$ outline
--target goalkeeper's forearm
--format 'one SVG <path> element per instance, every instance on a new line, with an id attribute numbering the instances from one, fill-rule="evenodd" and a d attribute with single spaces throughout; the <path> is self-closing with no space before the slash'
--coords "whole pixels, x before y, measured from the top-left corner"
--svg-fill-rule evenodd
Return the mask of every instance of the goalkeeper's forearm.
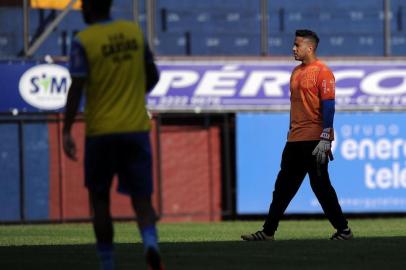
<path id="1" fill-rule="evenodd" d="M 334 134 L 333 125 L 335 110 L 335 101 L 334 99 L 330 99 L 328 100 L 323 100 L 322 103 L 322 112 L 323 130 L 320 136 L 320 139 L 328 140 L 333 141 L 334 139 Z"/>

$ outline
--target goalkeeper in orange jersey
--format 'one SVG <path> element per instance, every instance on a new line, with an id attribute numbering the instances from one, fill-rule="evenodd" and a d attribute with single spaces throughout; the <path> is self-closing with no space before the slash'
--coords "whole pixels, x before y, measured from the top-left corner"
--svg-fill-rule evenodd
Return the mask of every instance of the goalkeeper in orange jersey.
<path id="1" fill-rule="evenodd" d="M 309 30 L 296 30 L 293 51 L 294 59 L 302 63 L 293 69 L 290 81 L 291 106 L 290 117 L 290 126 L 286 145 L 283 151 L 280 170 L 276 180 L 271 204 L 262 230 L 241 236 L 244 241 L 262 241 L 273 240 L 280 220 L 289 204 L 298 190 L 306 175 L 309 175 L 311 187 L 329 221 L 336 230 L 330 239 L 335 240 L 347 240 L 352 239 L 353 235 L 343 214 L 335 191 L 331 184 L 328 171 L 329 158 L 332 161 L 331 144 L 334 139 L 333 122 L 335 110 L 335 79 L 331 70 L 317 58 L 316 51 L 319 41 L 317 34 Z"/>

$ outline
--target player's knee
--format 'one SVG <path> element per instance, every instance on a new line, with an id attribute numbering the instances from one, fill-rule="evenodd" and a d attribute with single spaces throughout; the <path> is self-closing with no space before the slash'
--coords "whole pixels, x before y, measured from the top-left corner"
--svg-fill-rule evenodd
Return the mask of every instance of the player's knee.
<path id="1" fill-rule="evenodd" d="M 109 204 L 110 199 L 110 195 L 109 192 L 96 192 L 90 191 L 89 194 L 90 199 L 92 203 L 97 204 Z"/>
<path id="2" fill-rule="evenodd" d="M 136 213 L 138 222 L 141 226 L 144 224 L 152 224 L 156 223 L 157 219 L 157 217 L 155 211 L 153 207 L 152 202 L 150 197 L 136 198 L 132 198 L 133 207 Z"/>

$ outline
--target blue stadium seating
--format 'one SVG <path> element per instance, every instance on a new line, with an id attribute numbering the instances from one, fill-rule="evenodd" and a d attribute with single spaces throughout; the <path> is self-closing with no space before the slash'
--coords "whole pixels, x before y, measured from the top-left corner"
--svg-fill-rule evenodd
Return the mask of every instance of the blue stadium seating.
<path id="1" fill-rule="evenodd" d="M 18 7 L 0 7 L 0 57 L 15 57 L 23 50 L 23 40 L 22 36 L 23 30 L 23 18 L 22 9 Z M 54 31 L 40 47 L 34 56 L 42 56 L 47 54 L 56 55 L 60 55 L 69 50 L 70 42 L 75 33 L 85 27 L 80 11 L 70 11 Z M 132 19 L 132 0 L 115 0 L 112 12 L 113 18 L 119 18 Z M 45 10 L 31 9 L 29 15 L 30 36 L 33 37 L 40 25 L 42 13 L 42 18 L 46 18 L 51 12 L 50 10 Z M 145 5 L 144 1 L 139 1 L 140 7 L 140 16 L 143 20 L 140 25 L 145 30 Z M 66 35 L 65 39 L 61 38 Z"/>
<path id="2" fill-rule="evenodd" d="M 156 27 L 158 39 L 162 40 L 167 39 L 165 36 L 175 33 L 182 35 L 186 32 L 190 32 L 191 52 L 192 55 L 257 55 L 260 53 L 259 46 L 260 29 L 259 10 L 259 2 L 240 0 L 235 1 L 225 0 L 203 1 L 175 1 L 163 0 L 157 2 L 157 27 Z M 172 50 L 168 48 L 161 47 L 158 51 L 159 54 L 167 54 L 166 50 Z"/>
<path id="3" fill-rule="evenodd" d="M 269 54 L 273 56 L 287 56 L 292 55 L 292 50 L 294 38 L 294 34 L 272 34 L 268 39 Z"/>
<path id="4" fill-rule="evenodd" d="M 34 55 L 35 56 L 40 56 L 49 54 L 52 55 L 62 55 L 66 54 L 69 50 L 70 41 L 72 36 L 74 32 L 80 30 L 82 20 L 80 12 L 76 11 L 71 11 L 61 22 L 57 27 L 40 46 Z M 46 18 L 51 15 L 51 10 L 42 10 L 34 9 L 30 11 L 30 34 L 32 39 L 40 28 Z M 62 37 L 63 33 L 66 33 L 66 38 L 64 43 Z M 65 52 L 62 51 L 65 46 Z"/>
<path id="5" fill-rule="evenodd" d="M 155 44 L 155 51 L 157 54 L 166 55 L 183 55 L 187 54 L 186 51 L 186 44 L 185 35 L 181 33 L 170 33 L 168 34 L 162 35 L 157 38 Z"/>
<path id="6" fill-rule="evenodd" d="M 16 35 L 12 33 L 11 33 L 4 32 L 0 33 L 0 58 L 15 54 L 16 53 L 14 49 L 18 47 L 17 44 L 15 44 L 17 40 Z"/>
<path id="7" fill-rule="evenodd" d="M 155 48 L 158 55 L 260 55 L 260 1 L 238 0 L 213 0 L 209 1 L 199 0 L 157 0 L 155 13 L 156 17 L 155 28 L 156 43 Z M 298 0 L 268 0 L 269 30 L 269 55 L 291 55 L 292 44 L 295 29 L 311 28 L 320 35 L 322 41 L 319 50 L 320 55 L 369 56 L 383 56 L 384 39 L 383 0 L 342 0 L 338 1 L 310 0 L 298 5 Z M 10 7 L 0 7 L 0 57 L 16 56 L 23 48 L 22 33 L 22 12 L 20 8 Z M 60 55 L 69 50 L 69 44 L 75 32 L 84 27 L 80 11 L 72 11 L 62 22 L 39 49 L 35 56 L 50 54 Z M 392 53 L 397 56 L 406 55 L 406 0 L 391 0 L 391 13 Z M 115 0 L 112 11 L 113 18 L 132 19 L 132 0 Z M 39 26 L 40 14 L 39 10 L 30 10 L 30 35 L 34 35 Z M 140 24 L 146 33 L 146 0 L 139 0 Z M 185 38 L 185 32 L 190 34 L 190 47 Z M 51 11 L 47 10 L 41 13 L 47 15 Z"/>
<path id="8" fill-rule="evenodd" d="M 384 47 L 382 35 L 372 34 L 363 35 L 351 34 L 335 34 L 337 35 L 320 34 L 320 41 L 318 49 L 318 55 L 323 56 L 338 56 L 342 55 L 347 56 L 370 56 L 383 55 L 384 51 Z M 275 34 L 270 37 L 268 41 L 269 45 L 269 51 L 270 55 L 275 55 L 279 56 L 288 55 L 292 55 L 292 50 L 294 38 L 294 33 L 290 34 Z M 406 38 L 402 39 L 406 41 Z M 398 42 L 401 42 L 401 38 Z"/>
<path id="9" fill-rule="evenodd" d="M 391 43 L 392 45 L 391 49 L 392 55 L 397 56 L 405 56 L 406 54 L 406 35 L 404 32 L 401 34 L 392 35 Z"/>
<path id="10" fill-rule="evenodd" d="M 293 32 L 297 29 L 301 29 L 306 28 L 311 29 L 319 33 L 350 33 L 371 33 L 376 32 L 383 33 L 383 21 L 379 19 L 379 11 L 372 11 L 366 12 L 359 10 L 348 11 L 347 13 L 338 15 L 337 13 L 322 12 L 315 10 L 305 10 L 299 11 L 286 9 L 285 11 L 284 32 Z"/>
<path id="11" fill-rule="evenodd" d="M 384 43 L 381 35 L 377 34 L 346 34 L 330 35 L 324 34 L 320 36 L 321 41 L 319 45 L 318 52 L 320 56 L 338 56 L 342 55 L 347 56 L 372 56 L 383 55 L 384 51 Z"/>
<path id="12" fill-rule="evenodd" d="M 219 11 L 201 10 L 200 12 L 192 13 L 188 11 L 178 11 L 166 10 L 165 16 L 162 15 L 163 11 L 162 9 L 158 17 L 157 31 L 158 33 L 173 32 L 183 32 L 188 31 L 192 32 L 215 33 L 243 32 L 260 33 L 260 22 L 257 13 L 251 14 L 246 12 L 232 11 L 226 12 Z"/>
<path id="13" fill-rule="evenodd" d="M 194 37 L 192 33 L 191 42 L 191 49 L 192 55 L 225 55 L 229 56 L 236 55 L 260 55 L 260 41 L 258 35 L 251 35 L 248 33 L 243 34 L 233 34 L 227 35 L 211 34 L 200 34 Z"/>
<path id="14" fill-rule="evenodd" d="M 316 0 L 306 1 L 306 5 L 301 5 L 299 9 L 294 1 L 288 1 L 276 0 L 270 2 L 268 12 L 277 18 L 271 18 L 270 23 L 270 32 L 291 32 L 297 29 L 309 28 L 314 30 L 319 33 L 333 34 L 336 33 L 342 34 L 347 33 L 371 33 L 383 31 L 383 24 L 381 16 L 383 11 L 382 0 L 368 0 L 366 6 L 366 0 L 362 1 L 354 1 L 348 0 L 338 1 L 334 1 L 334 7 L 330 1 Z"/>
<path id="15" fill-rule="evenodd" d="M 71 37 L 68 36 L 65 44 L 63 45 L 62 37 L 62 33 L 59 31 L 54 31 L 56 32 L 51 33 L 48 37 L 41 45 L 35 54 L 36 55 L 63 55 L 65 54 L 61 51 L 63 50 L 63 46 L 67 46 L 65 56 L 69 52 L 70 44 Z"/>
<path id="16" fill-rule="evenodd" d="M 334 56 L 339 55 L 358 56 L 378 56 L 384 54 L 383 45 L 384 24 L 383 17 L 383 0 L 374 0 L 354 1 L 350 0 L 334 1 L 334 6 L 332 6 L 332 2 L 320 0 L 310 0 L 304 5 L 297 6 L 297 2 L 293 1 L 277 0 L 272 0 L 269 5 L 269 12 L 271 16 L 269 23 L 270 34 L 270 42 L 269 47 L 271 55 L 283 55 L 290 54 L 295 30 L 307 28 L 316 31 L 319 35 L 321 39 L 319 50 L 319 55 Z M 291 44 L 287 50 L 283 48 L 287 42 Z M 292 36 L 287 37 L 288 33 Z"/>
<path id="17" fill-rule="evenodd" d="M 8 8 L 0 7 L 0 57 L 6 57 L 12 55 L 17 55 L 23 47 L 23 43 L 22 39 L 23 29 L 22 21 L 23 15 L 21 9 L 10 7 Z"/>

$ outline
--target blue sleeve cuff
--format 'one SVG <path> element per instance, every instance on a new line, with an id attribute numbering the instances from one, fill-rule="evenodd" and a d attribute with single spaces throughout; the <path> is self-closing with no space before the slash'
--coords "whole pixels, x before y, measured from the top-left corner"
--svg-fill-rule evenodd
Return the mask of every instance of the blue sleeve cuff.
<path id="1" fill-rule="evenodd" d="M 322 103 L 322 108 L 323 124 L 323 128 L 332 128 L 333 126 L 334 117 L 335 111 L 335 100 L 331 99 L 329 100 L 323 100 Z"/>

